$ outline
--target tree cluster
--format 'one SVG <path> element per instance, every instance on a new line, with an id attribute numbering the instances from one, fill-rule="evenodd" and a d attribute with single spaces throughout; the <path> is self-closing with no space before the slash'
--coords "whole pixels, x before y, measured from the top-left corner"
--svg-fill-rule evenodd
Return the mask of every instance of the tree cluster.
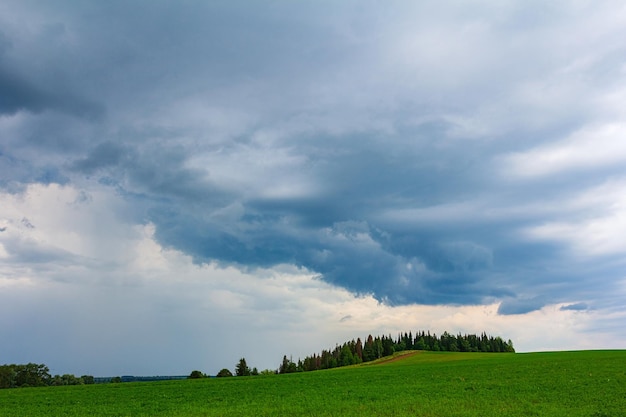
<path id="1" fill-rule="evenodd" d="M 69 374 L 51 376 L 49 372 L 49 368 L 43 364 L 27 363 L 29 364 L 20 364 L 0 365 L 0 388 L 36 387 L 43 386 L 78 385 L 94 383 L 94 377 L 90 375 L 84 375 L 79 377 Z"/>
<path id="2" fill-rule="evenodd" d="M 236 366 L 236 376 L 255 376 L 259 375 L 259 373 L 256 367 L 250 369 L 247 364 L 245 358 L 241 358 Z"/>
<path id="3" fill-rule="evenodd" d="M 337 346 L 331 350 L 324 350 L 319 354 L 314 354 L 296 362 L 293 361 L 285 355 L 279 369 L 279 373 L 287 373 L 325 369 L 351 365 L 374 360 L 391 355 L 395 352 L 410 350 L 417 350 L 463 352 L 515 352 L 512 341 L 505 342 L 501 337 L 488 336 L 484 331 L 480 336 L 474 334 L 468 335 L 455 335 L 445 332 L 440 336 L 422 331 L 413 336 L 412 332 L 400 334 L 395 339 L 390 335 L 373 337 L 369 334 L 364 345 L 360 338 Z"/>
<path id="4" fill-rule="evenodd" d="M 246 358 L 241 358 L 237 364 L 235 368 L 235 376 L 252 376 L 265 375 L 266 371 L 259 372 L 256 367 L 251 369 L 247 364 Z M 230 377 L 234 376 L 232 372 L 226 368 L 222 368 L 216 375 L 216 377 Z M 199 371 L 195 370 L 188 376 L 188 379 L 204 378 L 209 376 Z"/>

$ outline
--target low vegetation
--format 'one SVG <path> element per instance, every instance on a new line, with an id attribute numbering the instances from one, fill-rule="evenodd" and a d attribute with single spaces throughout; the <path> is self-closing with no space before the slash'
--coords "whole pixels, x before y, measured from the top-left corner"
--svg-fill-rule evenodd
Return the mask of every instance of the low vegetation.
<path id="1" fill-rule="evenodd" d="M 496 416 L 626 416 L 626 351 L 591 351 L 493 355 L 485 353 L 404 351 L 392 356 L 357 365 L 313 372 L 303 372 L 280 375 L 262 375 L 251 378 L 204 378 L 173 381 L 139 382 L 0 390 L 0 415 L 7 417 L 68 416 L 246 416 Z"/>

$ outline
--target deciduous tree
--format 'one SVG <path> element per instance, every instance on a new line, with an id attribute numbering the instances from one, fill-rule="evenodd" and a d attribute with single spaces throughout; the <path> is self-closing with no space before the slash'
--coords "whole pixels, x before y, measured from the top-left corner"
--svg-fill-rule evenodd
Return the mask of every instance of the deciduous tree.
<path id="1" fill-rule="evenodd" d="M 233 375 L 230 370 L 224 368 L 220 370 L 216 376 L 219 377 L 232 377 Z"/>
<path id="2" fill-rule="evenodd" d="M 203 373 L 201 371 L 197 370 L 193 370 L 188 377 L 188 379 L 199 379 L 204 377 Z"/>

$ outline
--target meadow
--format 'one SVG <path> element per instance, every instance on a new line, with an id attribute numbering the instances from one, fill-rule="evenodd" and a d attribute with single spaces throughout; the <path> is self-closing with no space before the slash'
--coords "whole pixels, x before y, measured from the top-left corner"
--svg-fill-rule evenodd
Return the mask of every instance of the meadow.
<path id="1" fill-rule="evenodd" d="M 280 375 L 74 386 L 8 389 L 0 390 L 0 417 L 70 416 L 382 416 L 586 416 L 590 417 L 626 416 L 626 351 L 593 351 L 510 354 L 427 352 L 406 352 L 393 358 L 355 366 L 321 371 Z"/>

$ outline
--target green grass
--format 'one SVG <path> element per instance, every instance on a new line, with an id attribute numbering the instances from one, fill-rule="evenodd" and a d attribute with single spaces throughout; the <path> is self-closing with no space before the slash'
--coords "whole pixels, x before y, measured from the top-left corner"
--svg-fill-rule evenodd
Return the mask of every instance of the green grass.
<path id="1" fill-rule="evenodd" d="M 422 352 L 372 364 L 322 371 L 274 376 L 132 383 L 0 390 L 0 417 L 23 416 L 344 416 L 626 416 L 626 351 L 582 351 L 520 354 L 448 353 Z"/>

